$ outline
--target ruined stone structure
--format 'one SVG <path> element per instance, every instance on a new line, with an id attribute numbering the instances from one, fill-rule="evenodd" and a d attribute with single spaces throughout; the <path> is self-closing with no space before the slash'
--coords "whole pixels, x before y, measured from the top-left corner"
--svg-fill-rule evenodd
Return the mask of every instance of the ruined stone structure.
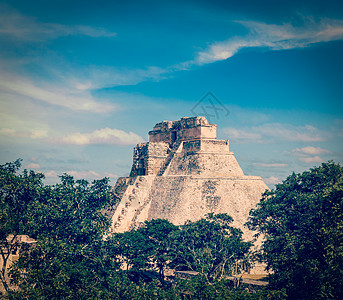
<path id="1" fill-rule="evenodd" d="M 217 140 L 215 124 L 209 124 L 205 117 L 192 117 L 174 121 L 164 121 L 155 125 L 154 129 L 149 132 L 149 142 L 136 145 L 134 149 L 133 163 L 130 176 L 119 178 L 116 184 L 115 189 L 121 200 L 112 217 L 112 224 L 114 232 L 122 232 L 136 228 L 146 220 L 160 218 L 167 219 L 176 225 L 183 224 L 188 220 L 198 220 L 208 213 L 227 213 L 235 219 L 233 225 L 242 229 L 247 239 L 252 239 L 252 233 L 242 226 L 246 221 L 250 210 L 260 201 L 261 194 L 268 188 L 259 176 L 245 176 L 234 156 L 233 152 L 229 151 L 229 140 Z"/>
<path id="2" fill-rule="evenodd" d="M 0 294 L 5 291 L 4 282 L 11 288 L 15 288 L 16 286 L 10 282 L 10 278 L 8 273 L 12 264 L 18 260 L 20 255 L 23 244 L 26 244 L 32 246 L 38 242 L 26 235 L 17 235 L 9 234 L 6 238 L 7 242 L 2 242 L 0 251 L 1 255 L 0 256 L 0 270 L 4 273 L 2 274 L 4 281 L 0 283 Z"/>

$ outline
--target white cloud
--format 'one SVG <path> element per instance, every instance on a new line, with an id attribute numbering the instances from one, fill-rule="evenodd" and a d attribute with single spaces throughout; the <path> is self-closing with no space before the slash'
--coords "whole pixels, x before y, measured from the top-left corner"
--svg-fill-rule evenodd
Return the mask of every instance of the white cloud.
<path id="1" fill-rule="evenodd" d="M 115 105 L 105 103 L 100 103 L 95 101 L 88 91 L 68 88 L 60 88 L 53 86 L 43 86 L 44 84 L 37 85 L 30 81 L 24 78 L 14 76 L 10 74 L 3 73 L 0 77 L 0 94 L 4 99 L 14 97 L 21 97 L 23 96 L 27 99 L 31 99 L 46 103 L 53 105 L 59 106 L 78 111 L 88 111 L 98 113 L 103 113 L 115 110 Z"/>
<path id="2" fill-rule="evenodd" d="M 333 153 L 331 151 L 318 147 L 308 146 L 301 148 L 297 148 L 291 151 L 295 154 L 294 155 L 298 156 L 299 161 L 301 161 L 305 163 L 321 163 L 325 161 L 320 157 L 317 155 Z"/>
<path id="3" fill-rule="evenodd" d="M 35 138 L 33 139 L 39 138 L 43 138 L 47 136 L 48 132 L 45 130 L 33 130 L 31 134 L 31 138 Z"/>
<path id="4" fill-rule="evenodd" d="M 328 136 L 328 134 L 319 130 L 311 125 L 299 126 L 295 126 L 290 124 L 272 123 L 267 123 L 265 124 L 248 128 L 239 129 L 231 127 L 224 128 L 223 132 L 228 135 L 228 138 L 242 143 L 251 142 L 256 142 L 258 143 L 274 141 L 291 141 L 312 142 L 316 142 L 325 140 Z"/>
<path id="5" fill-rule="evenodd" d="M 297 155 L 315 155 L 326 154 L 331 153 L 331 151 L 319 147 L 307 146 L 308 147 L 298 148 L 295 149 L 291 152 L 293 152 Z"/>
<path id="6" fill-rule="evenodd" d="M 44 177 L 51 178 L 57 178 L 58 176 L 58 174 L 54 171 L 52 170 L 44 174 L 46 176 Z"/>
<path id="7" fill-rule="evenodd" d="M 97 67 L 91 67 L 84 69 L 80 72 L 76 70 L 73 75 L 77 74 L 77 78 L 68 78 L 68 82 L 73 88 L 77 90 L 82 91 L 101 88 L 108 87 L 128 85 L 135 85 L 141 82 L 148 80 L 157 81 L 163 79 L 170 70 L 160 68 L 151 66 L 144 69 L 117 68 L 113 67 L 108 67 L 102 66 L 101 68 Z"/>
<path id="8" fill-rule="evenodd" d="M 122 130 L 116 129 L 106 128 L 96 130 L 90 133 L 79 133 L 81 132 L 74 133 L 55 141 L 55 142 L 65 144 L 83 145 L 96 144 L 106 144 L 129 145 L 134 145 L 144 141 L 142 137 L 132 132 L 128 133 Z"/>
<path id="9" fill-rule="evenodd" d="M 104 172 L 104 176 L 106 177 L 113 178 L 117 178 L 120 177 L 116 174 L 113 174 L 108 172 Z"/>
<path id="10" fill-rule="evenodd" d="M 4 5 L 0 5 L 0 35 L 4 35 L 24 41 L 34 41 L 41 42 L 41 41 L 54 39 L 61 36 L 78 35 L 82 35 L 92 37 L 113 37 L 117 34 L 100 27 L 93 27 L 80 25 L 72 26 L 50 23 L 40 22 L 33 18 L 28 16 L 25 16 Z"/>
<path id="11" fill-rule="evenodd" d="M 19 141 L 23 138 L 28 138 L 36 140 L 40 140 L 46 138 L 51 132 L 51 127 L 39 118 L 45 114 L 40 110 L 38 110 L 34 105 L 34 109 L 29 103 L 21 101 L 19 97 L 15 99 L 11 97 L 3 98 L 0 91 L 0 138 L 9 138 L 13 141 L 15 140 Z"/>
<path id="12" fill-rule="evenodd" d="M 229 139 L 241 141 L 249 141 L 251 140 L 258 141 L 262 139 L 262 137 L 260 133 L 253 132 L 250 130 L 238 129 L 231 127 L 227 127 L 222 130 L 224 133 L 228 135 Z"/>
<path id="13" fill-rule="evenodd" d="M 260 126 L 256 128 L 262 135 L 269 137 L 275 138 L 279 138 L 283 140 L 292 141 L 300 141 L 305 142 L 318 141 L 322 141 L 325 137 L 314 127 L 309 125 L 296 127 L 296 126 L 277 123 L 273 123 L 271 124 L 267 124 Z"/>
<path id="14" fill-rule="evenodd" d="M 72 176 L 77 179 L 87 179 L 92 178 L 90 179 L 100 178 L 101 176 L 100 174 L 94 171 L 88 170 L 90 171 L 79 171 L 72 170 L 64 172 Z"/>
<path id="15" fill-rule="evenodd" d="M 274 50 L 281 50 L 299 48 L 303 48 L 315 43 L 325 42 L 343 39 L 343 20 L 329 19 L 323 19 L 318 22 L 308 19 L 303 26 L 296 27 L 291 24 L 287 23 L 279 25 L 250 21 L 236 21 L 250 30 L 249 34 L 244 37 L 234 37 L 222 42 L 216 42 L 204 51 L 198 53 L 194 61 L 187 64 L 197 64 L 201 65 L 227 59 L 231 57 L 241 49 L 255 47 L 265 47 Z"/>
<path id="16" fill-rule="evenodd" d="M 72 176 L 76 179 L 82 179 L 91 180 L 100 179 L 105 177 L 109 177 L 111 179 L 119 178 L 117 177 L 119 176 L 111 173 L 105 172 L 101 174 L 92 170 L 83 170 L 79 171 L 75 170 L 70 170 L 63 172 L 62 171 L 59 175 L 56 171 L 52 170 L 46 173 L 45 172 L 45 177 L 50 179 L 54 179 L 55 183 L 59 176 L 60 176 L 65 173 Z"/>
<path id="17" fill-rule="evenodd" d="M 39 164 L 35 163 L 31 163 L 27 165 L 24 167 L 27 169 L 40 169 L 41 167 Z"/>
<path id="18" fill-rule="evenodd" d="M 16 135 L 16 131 L 12 128 L 2 128 L 0 129 L 0 133 L 1 135 L 10 136 L 14 136 Z"/>
<path id="19" fill-rule="evenodd" d="M 247 47 L 253 47 L 253 42 L 244 41 L 244 40 L 240 38 L 235 39 L 224 42 L 219 42 L 212 45 L 206 50 L 202 52 L 199 52 L 194 62 L 195 63 L 201 65 L 227 59 L 231 57 L 235 54 L 241 49 Z M 259 45 L 255 45 L 255 47 Z"/>
<path id="20" fill-rule="evenodd" d="M 279 163 L 251 163 L 256 166 L 267 167 L 287 167 L 288 165 L 289 164 Z"/>
<path id="21" fill-rule="evenodd" d="M 10 137 L 15 137 L 24 138 L 26 137 L 34 139 L 39 139 L 47 137 L 49 131 L 45 130 L 36 129 L 32 130 L 28 129 L 29 130 L 19 130 L 12 128 L 1 128 L 0 131 L 0 135 Z"/>
<path id="22" fill-rule="evenodd" d="M 324 162 L 324 160 L 318 156 L 313 156 L 315 157 L 300 157 L 299 160 L 306 163 L 320 163 Z"/>
<path id="23" fill-rule="evenodd" d="M 263 181 L 268 185 L 269 184 L 274 185 L 280 183 L 281 183 L 281 181 L 278 177 L 272 176 L 264 178 L 263 177 Z"/>

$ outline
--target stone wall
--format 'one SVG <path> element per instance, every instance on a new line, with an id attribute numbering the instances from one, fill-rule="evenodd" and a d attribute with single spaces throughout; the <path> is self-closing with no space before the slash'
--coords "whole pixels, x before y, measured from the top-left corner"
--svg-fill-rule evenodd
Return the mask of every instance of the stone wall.
<path id="1" fill-rule="evenodd" d="M 154 142 L 145 143 L 139 144 L 134 148 L 133 162 L 130 177 L 146 175 L 156 175 L 160 170 L 169 152 L 169 146 L 167 143 L 163 142 L 158 143 Z"/>
<path id="2" fill-rule="evenodd" d="M 149 141 L 148 154 L 148 159 L 147 157 L 148 162 L 148 166 L 147 175 L 157 175 L 161 168 L 168 155 L 170 152 L 169 146 L 167 143 L 163 142 L 158 143 L 150 142 Z"/>
<path id="3" fill-rule="evenodd" d="M 242 176 L 244 175 L 242 170 L 239 165 L 232 152 L 226 153 L 205 153 L 197 152 L 190 154 L 181 152 L 183 153 L 176 153 L 168 169 L 164 175 L 190 175 L 212 177 Z"/>
<path id="4" fill-rule="evenodd" d="M 203 140 L 198 140 L 186 141 L 183 143 L 183 147 L 182 151 L 188 154 L 191 154 L 197 152 L 218 153 L 226 153 L 226 154 L 230 153 L 232 154 L 233 153 L 229 151 L 229 141 L 227 140 L 207 140 L 201 139 Z"/>
<path id="5" fill-rule="evenodd" d="M 164 121 L 160 123 L 156 124 L 152 131 L 149 132 L 149 142 L 165 142 L 171 145 L 180 141 L 199 139 L 216 139 L 216 125 L 208 123 L 205 117 L 193 117 L 191 118 L 183 118 L 177 121 Z"/>
<path id="6" fill-rule="evenodd" d="M 246 222 L 249 215 L 249 211 L 258 203 L 261 197 L 261 193 L 265 191 L 267 187 L 260 177 L 256 176 L 232 177 L 219 177 L 171 176 L 157 176 L 153 182 L 149 196 L 150 208 L 148 216 L 148 220 L 159 218 L 167 219 L 178 226 L 188 220 L 195 221 L 200 219 L 209 212 L 220 213 L 227 213 L 233 217 L 234 221 L 233 225 L 243 230 L 245 239 L 249 240 L 253 240 L 253 232 L 244 227 L 244 223 Z"/>

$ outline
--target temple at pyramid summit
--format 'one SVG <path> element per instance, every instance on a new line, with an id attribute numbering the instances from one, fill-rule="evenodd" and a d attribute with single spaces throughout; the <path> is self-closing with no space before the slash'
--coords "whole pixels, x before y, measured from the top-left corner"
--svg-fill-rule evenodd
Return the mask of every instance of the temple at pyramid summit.
<path id="1" fill-rule="evenodd" d="M 139 144 L 134 148 L 132 168 L 129 177 L 120 177 L 115 186 L 115 190 L 120 198 L 120 202 L 115 209 L 112 218 L 112 228 L 114 232 L 122 232 L 138 228 L 144 221 L 159 218 L 166 219 L 177 225 L 183 224 L 188 220 L 194 221 L 202 218 L 209 213 L 228 213 L 234 220 L 233 225 L 242 229 L 247 239 L 252 238 L 252 233 L 244 227 L 250 211 L 259 201 L 263 192 L 268 188 L 261 178 L 257 176 L 245 176 L 234 155 L 229 149 L 229 140 L 217 140 L 217 125 L 208 123 L 206 117 L 185 117 L 176 121 L 164 121 L 155 125 L 153 130 L 149 132 L 149 142 Z"/>

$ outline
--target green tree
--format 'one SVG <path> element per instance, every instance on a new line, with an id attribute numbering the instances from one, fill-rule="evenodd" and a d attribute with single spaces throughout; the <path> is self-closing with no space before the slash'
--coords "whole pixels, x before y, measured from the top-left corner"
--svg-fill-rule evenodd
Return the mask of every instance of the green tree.
<path id="1" fill-rule="evenodd" d="M 7 193 L 3 192 L 1 205 L 6 208 L 1 210 L 1 222 L 7 226 L 1 226 L 2 236 L 10 233 L 15 234 L 26 234 L 38 241 L 33 248 L 29 249 L 22 247 L 19 261 L 13 265 L 11 272 L 13 282 L 20 289 L 13 291 L 8 291 L 7 298 L 14 299 L 103 299 L 110 293 L 111 287 L 118 285 L 117 270 L 119 266 L 115 258 L 111 254 L 111 245 L 102 239 L 110 226 L 110 219 L 102 213 L 105 208 L 114 204 L 115 198 L 111 192 L 107 179 L 96 180 L 91 184 L 84 180 L 75 180 L 69 175 L 61 175 L 61 183 L 51 186 L 45 186 L 40 182 L 44 175 L 24 171 L 22 175 L 15 174 L 19 167 L 18 162 L 14 168 L 10 163 L 6 168 L 12 167 L 10 174 L 3 180 Z M 16 211 L 13 206 L 14 199 L 19 203 Z M 14 211 L 16 216 L 13 220 Z"/>
<path id="2" fill-rule="evenodd" d="M 199 272 L 205 276 L 208 281 L 213 281 L 231 273 L 237 262 L 247 259 L 251 243 L 242 241 L 242 234 L 241 230 L 231 227 L 232 218 L 226 214 L 209 214 L 206 218 L 195 222 L 188 222 L 184 225 L 178 227 L 165 220 L 160 219 L 156 220 L 147 221 L 143 227 L 133 231 L 116 234 L 113 238 L 112 242 L 117 246 L 119 256 L 123 259 L 128 270 L 140 274 L 145 270 L 158 270 L 160 282 L 163 284 L 164 278 L 164 271 L 167 266 L 180 270 L 190 270 Z"/>
<path id="3" fill-rule="evenodd" d="M 149 258 L 152 254 L 153 249 L 152 245 L 148 239 L 139 231 L 134 230 L 121 233 L 117 233 L 112 237 L 111 241 L 116 249 L 116 255 L 118 255 L 123 262 L 123 267 L 134 272 L 139 272 L 143 270 L 149 269 Z"/>
<path id="4" fill-rule="evenodd" d="M 24 170 L 23 174 L 17 175 L 16 172 L 21 168 L 21 160 L 18 159 L 14 162 L 3 164 L 5 165 L 0 165 L 0 254 L 1 268 L 0 275 L 2 288 L 1 289 L 6 291 L 9 290 L 9 280 L 8 275 L 10 253 L 17 252 L 21 245 L 19 243 L 19 235 L 30 235 L 27 225 L 31 220 L 32 211 L 31 208 L 36 201 L 36 198 L 39 197 L 43 185 L 42 180 L 45 177 L 42 174 Z"/>
<path id="5" fill-rule="evenodd" d="M 149 270 L 157 270 L 159 274 L 159 279 L 162 284 L 164 283 L 164 271 L 171 257 L 170 240 L 169 236 L 173 231 L 178 230 L 178 227 L 169 222 L 168 220 L 156 219 L 157 220 L 146 221 L 143 227 L 139 228 L 139 229 L 127 232 L 115 234 L 112 239 L 112 243 L 117 246 L 117 253 L 124 262 L 126 268 L 137 275 L 141 274 L 142 271 Z"/>
<path id="6" fill-rule="evenodd" d="M 265 192 L 262 199 L 257 208 L 251 211 L 248 226 L 252 229 L 257 230 L 266 237 L 262 247 L 262 257 L 266 261 L 268 269 L 273 270 L 274 274 L 271 278 L 271 283 L 278 288 L 286 287 L 287 293 L 291 299 L 343 299 L 343 197 L 342 184 L 343 168 L 338 164 L 330 162 L 300 174 L 292 174 L 281 184 L 277 185 L 275 190 Z"/>
<path id="7" fill-rule="evenodd" d="M 153 268 L 157 268 L 159 275 L 159 279 L 162 284 L 164 283 L 164 273 L 165 269 L 170 262 L 172 256 L 171 247 L 172 242 L 171 238 L 171 234 L 180 229 L 171 223 L 167 220 L 159 219 L 155 219 L 157 220 L 146 221 L 145 226 L 139 229 L 152 246 L 153 251 L 150 257 Z"/>
<path id="8" fill-rule="evenodd" d="M 199 271 L 201 277 L 185 285 L 196 299 L 240 299 L 281 299 L 284 292 L 250 294 L 242 291 L 231 291 L 227 283 L 215 280 L 229 273 L 237 261 L 245 259 L 251 244 L 242 241 L 242 232 L 230 226 L 233 219 L 225 214 L 217 215 L 209 214 L 206 219 L 187 223 L 183 226 L 175 226 L 166 220 L 153 220 L 145 223 L 143 227 L 135 231 L 117 234 L 108 240 L 110 220 L 103 212 L 108 206 L 112 206 L 116 201 L 116 197 L 111 193 L 107 178 L 90 183 L 84 180 L 77 180 L 66 174 L 61 177 L 61 182 L 52 186 L 42 184 L 43 174 L 25 171 L 18 175 L 20 160 L 0 167 L 1 196 L 0 228 L 3 257 L 9 250 L 5 247 L 13 247 L 7 238 L 24 234 L 37 240 L 32 248 L 22 244 L 19 261 L 14 264 L 10 272 L 13 282 L 19 288 L 12 291 L 8 285 L 4 299 L 148 299 L 181 299 L 180 289 L 184 286 L 177 283 L 163 282 L 165 268 L 172 265 L 178 268 Z M 149 270 L 158 270 L 160 280 L 132 280 L 131 271 L 141 274 Z M 335 201 L 339 186 L 334 190 L 325 190 L 326 195 L 332 202 L 337 216 L 341 215 L 340 203 Z M 325 247 L 331 262 L 340 258 L 330 247 Z M 322 233 L 329 235 L 337 228 L 328 221 L 328 225 Z M 124 259 L 128 265 L 129 272 L 120 269 L 119 259 Z"/>
<path id="9" fill-rule="evenodd" d="M 200 274 L 190 279 L 182 279 L 178 281 L 178 289 L 180 290 L 180 294 L 182 294 L 188 298 L 185 299 L 218 300 L 284 300 L 288 298 L 284 290 L 276 291 L 278 290 L 270 290 L 264 287 L 255 289 L 253 291 L 249 292 L 246 285 L 238 289 L 232 287 L 232 281 L 223 279 L 221 280 L 216 280 L 210 283 L 209 283 L 204 275 Z M 251 285 L 249 288 L 251 289 Z"/>
<path id="10" fill-rule="evenodd" d="M 230 226 L 233 219 L 226 214 L 208 214 L 205 219 L 194 222 L 187 222 L 179 230 L 172 233 L 171 237 L 174 241 L 173 246 L 174 255 L 172 264 L 178 270 L 190 270 L 199 272 L 205 276 L 206 280 L 210 282 L 216 279 L 220 279 L 227 275 L 231 274 L 238 261 L 241 262 L 246 259 L 252 244 L 249 242 L 244 242 L 242 238 L 242 230 Z"/>

